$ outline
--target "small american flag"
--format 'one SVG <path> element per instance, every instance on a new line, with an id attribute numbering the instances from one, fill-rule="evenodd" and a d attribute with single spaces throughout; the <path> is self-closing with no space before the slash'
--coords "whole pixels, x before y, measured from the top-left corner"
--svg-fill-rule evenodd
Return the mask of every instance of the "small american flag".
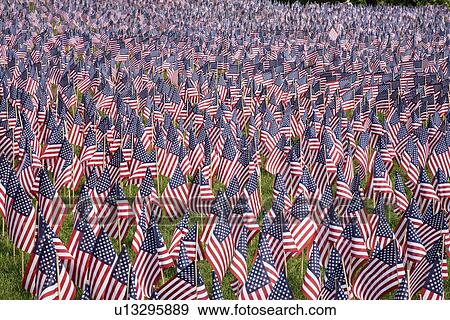
<path id="1" fill-rule="evenodd" d="M 140 247 L 134 263 L 134 268 L 136 271 L 136 279 L 142 288 L 143 294 L 147 297 L 151 297 L 153 291 L 162 274 L 162 270 L 173 265 L 172 259 L 169 255 L 163 239 L 158 229 L 157 225 L 154 223 L 146 229 L 145 238 Z"/>
<path id="2" fill-rule="evenodd" d="M 40 213 L 41 213 L 48 224 L 54 231 L 55 233 L 59 233 L 67 213 L 66 207 L 49 178 L 47 169 L 41 169 L 39 175 L 39 183 L 38 200 Z"/>
<path id="3" fill-rule="evenodd" d="M 310 248 L 309 252 L 308 265 L 302 286 L 302 291 L 306 298 L 310 300 L 317 300 L 319 297 L 321 289 L 321 279 L 320 262 L 319 249 L 316 243 L 314 241 Z"/>
<path id="4" fill-rule="evenodd" d="M 183 242 L 180 247 L 180 252 L 177 267 L 177 275 L 163 284 L 158 291 L 158 295 L 160 299 L 173 300 L 208 300 L 208 295 L 200 273 L 195 263 L 190 261 L 187 255 Z"/>
<path id="5" fill-rule="evenodd" d="M 168 184 L 161 197 L 161 203 L 164 208 L 167 215 L 171 221 L 176 219 L 183 215 L 184 211 L 187 206 L 188 197 L 189 193 L 189 188 L 188 183 L 180 168 L 179 163 L 175 169 L 174 173 L 170 179 Z"/>
<path id="6" fill-rule="evenodd" d="M 214 271 L 212 271 L 212 287 L 211 300 L 225 300 L 222 290 L 220 282 L 216 275 Z"/>
<path id="7" fill-rule="evenodd" d="M 117 259 L 117 255 L 114 250 L 112 244 L 105 231 L 101 229 L 100 233 L 95 242 L 95 243 L 92 255 L 92 259 L 89 270 L 89 282 L 91 290 L 91 294 L 92 298 L 98 300 L 105 299 L 108 285 L 111 280 L 112 269 Z"/>
<path id="8" fill-rule="evenodd" d="M 366 267 L 363 269 L 356 279 L 353 287 L 353 291 L 356 297 L 360 299 L 365 299 L 374 300 L 386 294 L 397 287 L 405 275 L 405 269 L 401 260 L 399 262 L 399 254 L 395 240 L 392 240 L 385 248 L 374 253 Z"/>

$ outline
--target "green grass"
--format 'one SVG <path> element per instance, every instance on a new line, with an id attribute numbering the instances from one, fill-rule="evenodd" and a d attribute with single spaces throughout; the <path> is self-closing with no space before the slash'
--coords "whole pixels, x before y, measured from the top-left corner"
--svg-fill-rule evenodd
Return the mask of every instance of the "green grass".
<path id="1" fill-rule="evenodd" d="M 13 256 L 13 247 L 7 237 L 7 235 L 0 234 L 0 299 L 34 299 L 31 295 L 22 288 L 21 281 L 21 253 L 18 249 Z M 287 263 L 288 278 L 290 286 L 296 299 L 304 299 L 301 289 L 304 273 L 307 267 L 307 258 L 305 252 L 303 254 L 290 258 Z M 268 211 L 272 204 L 272 196 L 274 177 L 262 169 L 261 185 L 262 201 L 263 208 Z M 172 234 L 175 227 L 175 223 L 170 223 L 167 218 L 163 216 L 160 228 L 166 244 L 169 246 Z M 211 272 L 212 270 L 207 261 L 199 261 L 198 266 L 208 291 L 211 292 Z M 71 212 L 66 218 L 63 225 L 60 236 L 64 243 L 67 243 L 71 235 L 73 224 L 73 217 Z M 222 286 L 223 293 L 226 299 L 236 299 L 231 289 L 230 284 L 233 278 L 231 274 L 227 270 Z M 258 237 L 255 237 L 249 245 L 248 271 L 252 265 L 252 258 L 256 252 Z M 399 217 L 395 214 L 391 208 L 386 206 L 386 214 L 389 224 L 393 227 L 398 223 Z M 135 229 L 133 226 L 129 231 L 124 243 L 128 250 L 132 259 L 135 259 L 134 253 L 131 249 L 131 242 Z M 125 186 L 124 190 L 131 202 L 137 191 L 137 186 L 131 186 L 131 188 Z M 201 226 L 206 220 L 199 215 L 191 214 L 191 224 L 198 222 L 201 233 Z M 168 182 L 167 178 L 161 177 L 155 185 L 159 182 L 159 191 L 161 194 Z M 170 268 L 164 271 L 164 275 L 165 281 L 175 275 L 175 268 Z M 220 182 L 215 181 L 213 190 L 216 194 L 220 190 L 224 191 L 224 187 Z M 68 203 L 67 190 L 63 189 L 60 193 L 63 199 Z M 450 294 L 450 282 L 446 280 L 445 285 L 446 295 Z M 113 244 L 117 253 L 119 253 L 119 245 L 117 241 L 113 239 Z M 369 199 L 367 203 L 369 212 L 373 209 L 373 202 Z M 399 168 L 395 162 L 391 177 L 394 178 L 393 173 Z M 392 299 L 395 293 L 391 293 L 384 298 L 388 299 Z M 28 260 L 28 255 L 24 254 L 24 259 L 25 267 Z M 78 299 L 82 293 L 79 288 L 76 295 Z M 411 194 L 408 189 L 408 195 L 410 198 Z"/>

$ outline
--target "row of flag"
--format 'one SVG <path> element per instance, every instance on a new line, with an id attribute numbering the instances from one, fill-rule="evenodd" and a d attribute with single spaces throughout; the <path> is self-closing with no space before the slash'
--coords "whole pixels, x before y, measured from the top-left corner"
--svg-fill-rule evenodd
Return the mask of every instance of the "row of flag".
<path id="1" fill-rule="evenodd" d="M 163 22 L 156 19 L 154 32 L 138 32 L 132 37 L 123 32 L 87 29 L 88 22 L 101 21 L 105 17 L 91 16 L 72 25 L 66 20 L 94 3 L 84 0 L 65 15 L 55 4 L 48 4 L 63 25 L 43 25 L 48 9 L 39 18 L 34 14 L 43 8 L 20 10 L 25 17 L 20 27 L 6 18 L 0 38 L 0 211 L 8 237 L 15 247 L 31 255 L 23 272 L 23 288 L 39 299 L 74 299 L 77 287 L 83 290 L 82 299 L 223 299 L 222 283 L 228 274 L 236 299 L 294 299 L 289 277 L 298 276 L 299 270 L 288 270 L 288 259 L 307 259 L 301 290 L 307 299 L 379 299 L 390 294 L 397 299 L 445 299 L 444 283 L 448 278 L 447 258 L 450 248 L 449 215 L 450 204 L 449 49 L 448 22 L 437 19 L 412 21 L 406 16 L 428 17 L 429 11 L 409 8 L 373 21 L 373 27 L 366 30 L 357 28 L 361 8 L 349 9 L 353 18 L 346 22 L 347 6 L 274 7 L 263 1 L 252 2 L 273 8 L 275 13 L 286 12 L 286 25 L 298 28 L 293 40 L 282 29 L 256 33 L 254 27 L 231 36 L 199 27 L 198 34 L 162 28 Z M 329 25 L 318 33 L 305 32 L 317 22 L 295 20 L 307 11 L 324 14 L 332 8 L 338 9 L 328 15 L 341 25 Z M 73 229 L 68 243 L 59 240 L 64 218 L 73 214 Z M 212 290 L 207 290 L 198 263 L 205 259 L 212 270 Z M 139 25 L 142 10 L 132 6 L 123 24 Z M 262 177 L 272 180 L 270 203 L 264 203 Z M 170 240 L 164 239 L 162 230 L 167 222 L 177 224 Z M 393 35 L 385 29 L 397 18 L 403 28 Z M 133 260 L 127 247 L 120 245 L 132 234 Z M 173 8 L 170 16 L 189 11 L 190 5 Z M 164 270 L 171 268 L 176 274 L 165 280 Z M 250 243 L 257 245 L 256 254 L 248 255 Z M 119 241 L 120 253 L 115 252 L 112 240 Z M 226 9 L 218 4 L 211 4 L 219 13 Z M 201 215 L 201 222 L 194 223 L 193 215 Z M 446 12 L 429 9 L 439 17 Z M 370 9 L 379 18 L 381 9 Z M 61 195 L 70 195 L 68 205 Z M 117 9 L 107 6 L 104 12 Z"/>

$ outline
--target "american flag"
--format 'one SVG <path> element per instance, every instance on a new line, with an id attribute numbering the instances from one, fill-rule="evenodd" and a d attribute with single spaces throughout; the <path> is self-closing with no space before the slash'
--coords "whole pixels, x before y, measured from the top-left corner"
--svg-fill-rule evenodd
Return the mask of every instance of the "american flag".
<path id="1" fill-rule="evenodd" d="M 336 248 L 339 252 L 342 258 L 344 264 L 346 268 L 345 272 L 348 274 L 348 278 L 352 278 L 353 273 L 369 258 L 366 243 L 362 237 L 359 225 L 355 217 L 353 218 L 350 223 L 346 225 L 338 240 L 336 244 Z"/>
<path id="2" fill-rule="evenodd" d="M 141 245 L 144 240 L 151 217 L 147 213 L 146 203 L 145 200 L 144 200 L 142 209 L 136 218 L 137 223 L 136 224 L 136 228 L 132 241 L 131 247 L 133 251 L 134 251 L 136 255 L 139 251 Z"/>
<path id="3" fill-rule="evenodd" d="M 342 166 L 341 164 L 338 164 L 337 169 L 336 190 L 336 197 L 339 198 L 350 200 L 352 198 L 352 194 L 346 178 L 344 175 L 343 171 Z"/>
<path id="4" fill-rule="evenodd" d="M 425 300 L 444 300 L 444 285 L 442 277 L 442 269 L 440 261 L 435 261 L 431 269 L 428 274 L 425 284 L 421 291 L 422 299 Z"/>
<path id="5" fill-rule="evenodd" d="M 6 219 L 8 230 L 8 235 L 14 245 L 25 252 L 31 253 L 35 240 L 35 230 L 36 212 L 29 197 L 25 192 L 25 191 L 19 183 L 13 171 L 11 171 L 9 177 L 10 180 L 5 188 L 7 197 L 9 198 Z"/>
<path id="6" fill-rule="evenodd" d="M 216 274 L 218 280 L 221 283 L 232 259 L 234 253 L 234 249 L 235 245 L 233 240 L 233 236 L 231 232 L 231 228 L 228 220 L 226 216 L 221 216 L 215 224 L 214 228 L 210 237 L 205 251 L 206 257 Z"/>
<path id="7" fill-rule="evenodd" d="M 302 286 L 302 291 L 306 298 L 310 300 L 318 300 L 320 293 L 322 284 L 321 283 L 321 276 L 320 263 L 319 248 L 315 242 L 313 242 L 309 250 L 308 264 L 304 278 Z"/>
<path id="8" fill-rule="evenodd" d="M 198 223 L 196 223 L 189 228 L 185 236 L 183 237 L 182 241 L 185 247 L 187 256 L 191 261 L 195 261 L 204 260 L 205 258 L 205 253 L 203 247 L 200 243 L 199 238 L 199 232 Z"/>
<path id="9" fill-rule="evenodd" d="M 247 279 L 239 295 L 239 299 L 250 300 L 267 300 L 272 291 L 272 290 L 279 278 L 279 274 L 277 270 L 268 244 L 266 238 L 263 234 L 260 234 L 258 246 L 258 252 Z"/>
<path id="10" fill-rule="evenodd" d="M 22 162 L 17 172 L 18 178 L 21 184 L 27 193 L 31 196 L 35 196 L 38 190 L 38 184 L 39 186 L 38 177 L 38 168 L 41 166 L 37 163 L 32 164 L 34 159 L 30 152 L 26 152 L 23 157 Z"/>
<path id="11" fill-rule="evenodd" d="M 67 213 L 66 207 L 49 178 L 47 169 L 41 169 L 39 173 L 39 180 L 38 203 L 40 212 L 43 216 L 47 223 L 52 229 L 55 233 L 59 233 Z"/>
<path id="12" fill-rule="evenodd" d="M 405 256 L 408 262 L 416 263 L 422 260 L 426 254 L 426 250 L 422 243 L 417 231 L 415 227 L 411 221 L 408 220 L 406 230 L 406 249 Z"/>
<path id="13" fill-rule="evenodd" d="M 68 137 L 68 141 L 73 145 L 76 145 L 81 147 L 83 144 L 84 136 L 83 132 L 84 126 L 83 120 L 80 113 L 80 109 L 78 107 L 75 112 L 73 125 L 71 129 Z"/>
<path id="14" fill-rule="evenodd" d="M 442 264 L 442 257 L 443 259 L 442 250 L 442 238 L 434 243 L 432 247 L 428 250 L 425 256 L 411 271 L 409 279 L 410 287 L 410 294 L 412 298 L 417 292 L 421 291 L 423 287 L 425 287 L 430 274 L 433 268 L 435 268 L 437 263 Z M 441 276 L 444 280 L 444 273 L 443 275 L 444 268 L 441 268 Z"/>
<path id="15" fill-rule="evenodd" d="M 434 177 L 433 184 L 434 187 L 436 191 L 436 193 L 439 199 L 440 204 L 443 209 L 448 211 L 450 208 L 449 209 L 450 201 L 450 182 L 448 182 L 448 179 L 444 172 L 440 169 L 439 168 Z"/>
<path id="16" fill-rule="evenodd" d="M 393 192 L 392 187 L 392 183 L 389 176 L 388 172 L 379 152 L 377 152 L 373 164 L 373 170 L 371 175 L 369 179 L 370 181 L 367 186 L 368 186 L 366 192 L 368 198 L 374 198 L 378 195 L 385 197 L 389 197 Z"/>
<path id="17" fill-rule="evenodd" d="M 59 126 L 52 130 L 51 131 L 50 135 L 47 141 L 47 145 L 43 151 L 41 158 L 43 160 L 51 160 L 57 158 L 58 156 L 64 140 L 64 134 L 62 124 L 59 125 Z"/>
<path id="18" fill-rule="evenodd" d="M 189 228 L 190 213 L 186 212 L 183 216 L 183 217 L 180 221 L 176 226 L 173 233 L 171 241 L 171 244 L 169 248 L 169 253 L 173 259 L 178 259 L 179 249 L 180 251 L 180 245 L 182 240 L 188 232 Z"/>
<path id="19" fill-rule="evenodd" d="M 297 252 L 303 251 L 306 247 L 316 235 L 318 227 L 314 220 L 314 217 L 311 215 L 309 205 L 302 192 L 295 200 L 290 211 L 288 220 L 287 220 L 292 237 L 296 245 Z"/>
<path id="20" fill-rule="evenodd" d="M 68 243 L 68 249 L 74 258 L 74 263 L 68 265 L 68 271 L 75 284 L 79 287 L 83 287 L 88 279 L 88 272 L 91 261 L 96 239 L 96 235 L 93 229 L 86 219 L 86 217 L 80 216 L 75 223 L 73 231 Z"/>
<path id="21" fill-rule="evenodd" d="M 96 182 L 93 194 L 93 203 L 96 209 L 96 211 L 100 211 L 108 196 L 112 183 L 108 168 L 105 168 L 97 182 Z"/>
<path id="22" fill-rule="evenodd" d="M 224 218 L 228 217 L 231 209 L 225 192 L 219 191 L 218 192 L 214 201 L 211 208 L 211 212 L 209 215 L 202 232 L 200 239 L 206 246 L 212 234 L 213 229 L 216 222 L 220 217 Z"/>
<path id="23" fill-rule="evenodd" d="M 230 271 L 236 279 L 232 281 L 231 286 L 236 296 L 239 296 L 239 293 L 242 287 L 245 283 L 247 279 L 248 273 L 247 267 L 248 249 L 247 245 L 248 241 L 248 228 L 244 225 L 241 230 L 239 237 L 236 243 L 236 247 L 234 253 L 230 266 Z"/>
<path id="24" fill-rule="evenodd" d="M 353 197 L 348 206 L 347 211 L 347 215 L 350 217 L 356 217 L 357 220 L 361 229 L 362 238 L 366 241 L 369 237 L 371 232 L 372 226 L 370 225 L 370 221 L 366 212 L 364 204 L 359 193 L 360 192 L 353 192 Z"/>
<path id="25" fill-rule="evenodd" d="M 320 299 L 330 300 L 331 299 L 336 299 L 336 300 L 344 298 L 347 299 L 348 295 L 344 292 L 342 292 L 343 287 L 348 290 L 347 285 L 345 278 L 345 271 L 342 263 L 342 259 L 338 251 L 333 247 L 332 247 L 330 252 L 328 258 L 327 264 L 325 272 L 325 281 L 319 296 Z"/>
<path id="26" fill-rule="evenodd" d="M 254 171 L 251 175 L 243 191 L 244 196 L 247 200 L 252 213 L 255 219 L 259 216 L 261 209 L 261 195 L 258 189 L 258 179 L 259 179 L 257 171 Z"/>
<path id="27" fill-rule="evenodd" d="M 83 288 L 83 292 L 80 299 L 83 300 L 91 300 L 90 289 L 90 287 L 88 283 L 86 283 Z"/>
<path id="28" fill-rule="evenodd" d="M 188 182 L 182 172 L 179 163 L 175 169 L 171 177 L 167 186 L 162 195 L 160 200 L 162 205 L 163 206 L 168 217 L 172 221 L 182 216 L 187 205 L 189 193 L 189 189 Z"/>
<path id="29" fill-rule="evenodd" d="M 225 300 L 224 296 L 222 291 L 221 284 L 214 271 L 212 271 L 212 287 L 211 300 Z"/>
<path id="30" fill-rule="evenodd" d="M 447 140 L 444 134 L 437 142 L 434 148 L 429 156 L 428 164 L 431 172 L 436 172 L 439 168 L 443 168 L 445 174 L 448 176 L 450 175 L 450 170 L 448 169 L 450 165 L 450 159 L 449 148 Z"/>
<path id="31" fill-rule="evenodd" d="M 96 136 L 94 130 L 91 128 L 89 128 L 85 137 L 80 155 L 80 161 L 86 165 L 86 161 L 87 163 L 93 156 L 97 149 L 97 145 Z"/>
<path id="32" fill-rule="evenodd" d="M 407 277 L 404 277 L 401 282 L 395 294 L 394 300 L 409 300 L 409 287 Z"/>
<path id="33" fill-rule="evenodd" d="M 419 203 L 419 205 L 422 210 L 431 202 L 438 201 L 439 199 L 434 188 L 429 179 L 423 167 L 420 171 L 419 179 L 418 180 L 414 195 L 414 197 Z"/>
<path id="34" fill-rule="evenodd" d="M 145 177 L 149 168 L 155 165 L 151 155 L 147 153 L 141 140 L 137 138 L 137 141 L 134 146 L 133 152 L 133 156 L 131 160 L 130 169 L 130 180 L 134 183 L 142 181 Z"/>
<path id="35" fill-rule="evenodd" d="M 111 276 L 107 286 L 104 298 L 107 300 L 126 300 L 131 299 L 135 300 L 139 299 L 143 299 L 143 294 L 139 286 L 137 286 L 135 271 L 132 267 L 130 258 L 127 250 L 124 245 L 111 271 Z"/>
<path id="36" fill-rule="evenodd" d="M 145 297 L 151 297 L 155 286 L 158 282 L 162 274 L 163 270 L 173 265 L 173 261 L 168 252 L 161 234 L 160 233 L 157 224 L 154 223 L 146 229 L 145 238 L 140 246 L 136 256 L 136 259 L 133 265 L 136 272 L 137 283 L 139 283 Z"/>
<path id="37" fill-rule="evenodd" d="M 377 248 L 382 249 L 391 242 L 394 238 L 394 234 L 388 222 L 386 217 L 384 207 L 385 206 L 384 202 L 380 197 L 375 208 L 374 213 L 376 221 L 372 222 L 373 227 L 373 231 L 370 237 L 367 242 L 368 248 L 373 249 Z"/>
<path id="38" fill-rule="evenodd" d="M 388 293 L 397 287 L 405 275 L 405 268 L 400 258 L 396 242 L 394 239 L 386 247 L 381 250 L 374 252 L 368 263 L 357 277 L 353 286 L 353 292 L 358 299 L 365 299 L 372 300 L 377 299 Z"/>
<path id="39" fill-rule="evenodd" d="M 263 224 L 262 233 L 259 235 L 266 237 L 277 271 L 280 272 L 285 268 L 287 264 L 287 260 L 291 252 L 288 251 L 288 247 L 285 246 L 283 229 L 284 223 L 281 213 L 278 211 L 275 218 L 271 224 L 268 220 L 267 214 L 263 219 Z"/>
<path id="40" fill-rule="evenodd" d="M 395 196 L 395 204 L 394 211 L 398 214 L 405 212 L 408 206 L 408 199 L 406 195 L 405 189 L 402 178 L 399 172 L 395 172 L 395 186 L 394 190 Z"/>
<path id="41" fill-rule="evenodd" d="M 81 181 L 82 176 L 84 175 L 83 170 L 82 164 L 78 158 L 74 153 L 70 144 L 66 139 L 61 148 L 59 156 L 55 166 L 55 187 L 57 191 L 61 189 L 61 187 L 65 186 L 73 190 L 77 190 Z"/>
<path id="42" fill-rule="evenodd" d="M 189 260 L 183 242 L 180 247 L 180 252 L 177 267 L 177 275 L 164 283 L 158 290 L 158 296 L 160 299 L 171 300 L 208 300 L 208 294 L 196 263 Z"/>
<path id="43" fill-rule="evenodd" d="M 285 151 L 286 143 L 287 143 L 285 135 L 282 135 L 279 139 L 275 147 L 269 155 L 266 162 L 266 167 L 265 167 L 268 172 L 274 175 L 278 174 L 281 170 L 284 162 L 287 156 L 287 154 Z"/>
<path id="44" fill-rule="evenodd" d="M 211 206 L 214 199 L 214 195 L 208 182 L 200 169 L 194 177 L 189 194 L 188 207 L 191 211 L 206 215 L 210 213 Z"/>
<path id="45" fill-rule="evenodd" d="M 291 288 L 290 288 L 288 283 L 287 278 L 284 272 L 282 272 L 279 277 L 268 298 L 268 300 L 293 300 L 293 294 Z"/>
<path id="46" fill-rule="evenodd" d="M 432 247 L 435 242 L 440 239 L 448 233 L 448 223 L 446 213 L 441 210 L 435 213 L 433 209 L 432 205 L 429 205 L 423 214 L 423 223 L 417 227 L 418 234 L 423 244 L 427 250 Z"/>
<path id="47" fill-rule="evenodd" d="M 42 218 L 39 223 L 38 238 L 36 245 L 28 263 L 26 275 L 23 280 L 23 285 L 25 289 L 41 300 L 65 300 L 74 299 L 76 292 L 76 288 L 67 271 L 58 252 L 62 250 L 67 252 L 67 250 L 60 240 L 56 238 L 56 236 L 50 227 L 45 223 Z"/>
<path id="48" fill-rule="evenodd" d="M 237 170 L 239 164 L 238 162 L 239 156 L 239 152 L 236 148 L 235 143 L 229 138 L 227 138 L 224 143 L 223 148 L 218 165 L 217 172 L 217 177 L 223 184 L 228 185 L 230 182 L 234 174 Z"/>
<path id="49" fill-rule="evenodd" d="M 112 269 L 117 259 L 117 255 L 114 250 L 113 246 L 106 233 L 102 228 L 95 242 L 92 254 L 92 259 L 90 264 L 88 277 L 91 290 L 91 295 L 93 299 L 100 300 L 105 299 L 106 294 L 109 282 L 111 281 Z"/>
<path id="50" fill-rule="evenodd" d="M 159 204 L 157 191 L 154 186 L 154 183 L 150 169 L 147 169 L 144 178 L 141 183 L 138 191 L 132 205 L 133 213 L 137 220 L 140 214 L 144 209 L 149 210 L 152 204 Z"/>

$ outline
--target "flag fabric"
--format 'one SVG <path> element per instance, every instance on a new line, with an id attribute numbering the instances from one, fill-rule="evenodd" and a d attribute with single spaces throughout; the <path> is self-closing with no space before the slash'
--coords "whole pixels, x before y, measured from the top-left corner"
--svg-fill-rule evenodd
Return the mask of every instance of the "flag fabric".
<path id="1" fill-rule="evenodd" d="M 248 275 L 247 265 L 248 251 L 247 242 L 248 244 L 248 231 L 245 225 L 241 229 L 234 253 L 233 258 L 230 265 L 230 271 L 236 279 L 232 281 L 231 285 L 234 293 L 238 296 L 240 291 L 242 287 L 245 283 L 247 279 Z"/>
<path id="2" fill-rule="evenodd" d="M 317 300 L 319 297 L 321 289 L 321 279 L 320 262 L 319 249 L 316 243 L 313 242 L 309 250 L 308 264 L 305 276 L 303 282 L 302 287 L 302 291 L 306 298 L 310 300 Z"/>
<path id="3" fill-rule="evenodd" d="M 189 194 L 189 188 L 188 183 L 186 179 L 181 170 L 181 166 L 177 165 L 172 176 L 171 177 L 168 184 L 161 197 L 161 203 L 164 208 L 167 215 L 171 221 L 172 221 L 180 217 L 184 212 L 187 207 L 188 198 Z"/>
<path id="4" fill-rule="evenodd" d="M 68 249 L 74 258 L 74 263 L 68 265 L 68 272 L 78 287 L 84 287 L 87 282 L 89 274 L 89 269 L 97 236 L 94 228 L 90 225 L 85 216 L 80 216 L 75 225 L 68 243 Z"/>
<path id="5" fill-rule="evenodd" d="M 268 244 L 265 235 L 260 234 L 258 246 L 258 254 L 256 257 L 249 274 L 247 280 L 242 289 L 239 296 L 240 299 L 249 300 L 264 300 L 268 299 L 273 289 L 279 278 L 279 274 L 277 270 Z"/>
<path id="6" fill-rule="evenodd" d="M 19 185 L 15 175 L 12 171 L 10 175 L 10 180 L 6 189 L 6 193 L 12 203 L 7 209 L 6 220 L 8 228 L 8 235 L 14 245 L 25 252 L 31 253 L 35 240 L 35 228 L 36 214 L 35 209 L 32 204 L 31 200 L 25 192 L 21 185 Z"/>
<path id="7" fill-rule="evenodd" d="M 163 270 L 173 265 L 173 262 L 168 252 L 161 234 L 160 233 L 157 224 L 153 223 L 146 228 L 145 238 L 140 247 L 133 265 L 136 273 L 136 280 L 144 295 L 149 298 L 152 296 L 154 289 L 162 274 Z"/>
<path id="8" fill-rule="evenodd" d="M 330 252 L 326 266 L 325 273 L 325 280 L 319 296 L 320 299 L 329 300 L 344 300 L 348 299 L 348 294 L 349 290 L 347 281 L 345 277 L 345 269 L 342 263 L 342 258 L 337 250 L 333 246 Z"/>
<path id="9" fill-rule="evenodd" d="M 39 175 L 39 184 L 38 199 L 39 209 L 44 218 L 49 225 L 54 231 L 55 233 L 59 233 L 67 213 L 66 207 L 49 178 L 47 170 L 41 168 Z"/>
<path id="10" fill-rule="evenodd" d="M 385 248 L 377 252 L 373 253 L 371 258 L 367 265 L 361 272 L 356 279 L 353 288 L 353 292 L 358 299 L 375 300 L 396 288 L 400 283 L 405 274 L 405 270 L 399 255 L 395 240 L 389 243 Z"/>
<path id="11" fill-rule="evenodd" d="M 67 250 L 60 240 L 56 238 L 56 236 L 50 227 L 45 223 L 42 218 L 39 224 L 38 237 L 34 251 L 30 257 L 23 283 L 24 288 L 40 300 L 63 300 L 74 299 L 76 292 L 76 288 L 65 268 L 61 258 L 57 252 L 61 249 L 67 253 Z"/>
<path id="12" fill-rule="evenodd" d="M 89 270 L 89 282 L 91 290 L 92 299 L 99 300 L 105 299 L 108 286 L 111 280 L 112 270 L 117 259 L 117 255 L 114 250 L 112 244 L 103 228 L 95 242 L 92 255 L 92 259 Z"/>
<path id="13" fill-rule="evenodd" d="M 189 260 L 182 242 L 180 249 L 180 256 L 177 265 L 177 275 L 164 283 L 158 290 L 158 295 L 159 299 L 172 300 L 205 300 L 209 299 L 204 283 L 196 263 Z"/>
<path id="14" fill-rule="evenodd" d="M 231 232 L 231 228 L 229 223 L 225 217 L 221 217 L 215 224 L 214 228 L 210 237 L 205 251 L 207 259 L 212 267 L 219 282 L 221 283 L 226 272 L 232 259 L 234 252 L 234 248 L 235 246 L 233 236 Z"/>
<path id="15" fill-rule="evenodd" d="M 427 278 L 424 286 L 422 290 L 422 300 L 444 300 L 444 285 L 442 277 L 442 270 L 440 261 L 435 261 L 430 271 Z"/>
<path id="16" fill-rule="evenodd" d="M 212 270 L 212 287 L 211 300 L 225 300 L 223 294 L 220 282 L 215 274 L 214 270 L 213 272 Z"/>
<path id="17" fill-rule="evenodd" d="M 127 300 L 133 298 L 135 300 L 139 299 L 143 299 L 143 295 L 139 287 L 136 288 L 135 273 L 132 267 L 130 258 L 127 250 L 124 245 L 112 269 L 111 273 L 111 277 L 105 292 L 105 300 Z"/>
<path id="18" fill-rule="evenodd" d="M 290 288 L 285 275 L 283 271 L 280 275 L 278 280 L 272 290 L 268 298 L 268 300 L 292 300 L 293 298 L 293 294 L 291 288 Z"/>

